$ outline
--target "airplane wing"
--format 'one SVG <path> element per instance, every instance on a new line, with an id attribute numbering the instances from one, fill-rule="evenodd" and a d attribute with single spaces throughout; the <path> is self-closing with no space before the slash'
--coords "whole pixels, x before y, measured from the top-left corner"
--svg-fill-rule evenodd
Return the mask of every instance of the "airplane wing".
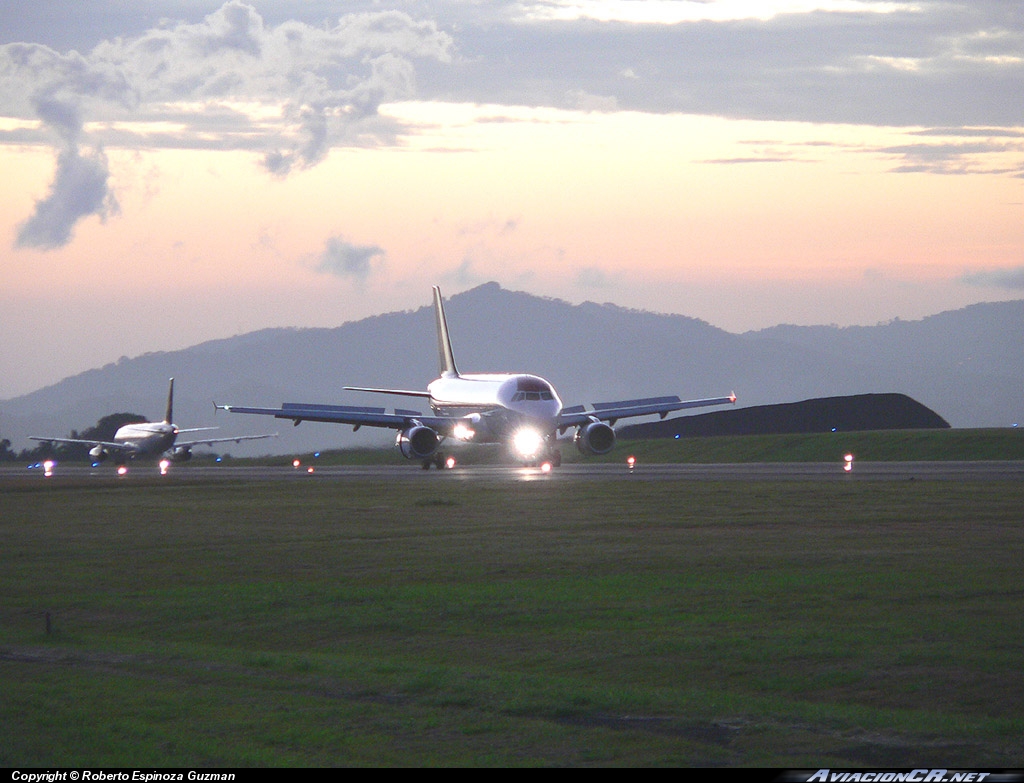
<path id="1" fill-rule="evenodd" d="M 277 433 L 261 435 L 251 435 L 231 437 L 213 438 L 188 441 L 175 441 L 174 448 L 182 447 L 189 448 L 199 445 L 211 445 L 217 443 L 224 443 L 231 442 L 238 443 L 242 441 L 279 437 Z M 199 429 L 217 429 L 215 428 L 196 428 Z M 180 430 L 183 432 L 196 430 Z"/>
<path id="2" fill-rule="evenodd" d="M 101 446 L 106 449 L 124 452 L 133 452 L 138 450 L 134 446 L 120 442 L 110 442 L 98 440 L 73 439 L 67 438 L 29 436 L 30 440 L 43 442 L 73 444 L 79 444 L 91 446 Z"/>
<path id="3" fill-rule="evenodd" d="M 216 409 L 230 412 L 273 416 L 280 419 L 291 419 L 296 426 L 303 421 L 310 421 L 349 424 L 355 429 L 365 426 L 402 430 L 420 424 L 427 426 L 444 435 L 450 435 L 453 427 L 458 420 L 450 417 L 424 416 L 418 411 L 395 409 L 389 414 L 385 408 L 296 403 L 284 403 L 281 408 L 271 408 L 219 405 L 215 404 Z"/>
<path id="4" fill-rule="evenodd" d="M 351 391 L 356 391 L 377 393 L 382 394 L 428 398 L 431 396 L 429 391 L 423 391 L 366 387 L 345 386 L 342 390 Z"/>
<path id="5" fill-rule="evenodd" d="M 593 410 L 587 410 L 585 406 L 581 405 L 564 408 L 559 417 L 559 430 L 564 433 L 567 428 L 584 424 L 595 420 L 606 421 L 613 425 L 618 419 L 656 414 L 664 419 L 667 414 L 678 410 L 735 403 L 737 396 L 733 393 L 728 396 L 684 401 L 677 396 L 638 399 L 604 403 L 593 403 Z"/>

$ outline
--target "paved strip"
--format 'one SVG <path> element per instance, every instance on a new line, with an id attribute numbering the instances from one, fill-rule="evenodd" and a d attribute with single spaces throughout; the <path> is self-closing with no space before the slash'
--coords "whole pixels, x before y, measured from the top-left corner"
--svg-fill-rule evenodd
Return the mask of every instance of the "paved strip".
<path id="1" fill-rule="evenodd" d="M 913 481 L 1024 481 L 1024 461 L 943 462 L 855 462 L 848 472 L 842 463 L 656 464 L 637 464 L 631 471 L 625 463 L 585 463 L 569 464 L 547 472 L 537 468 L 495 465 L 458 466 L 450 470 L 422 470 L 417 464 L 377 466 L 313 466 L 313 473 L 306 464 L 297 469 L 287 466 L 171 466 L 167 478 L 171 480 L 209 481 L 225 480 L 246 481 L 320 480 L 331 479 L 414 481 L 475 481 L 655 480 L 734 481 Z M 115 468 L 107 466 L 56 465 L 52 479 L 89 477 L 116 478 Z M 0 482 L 15 478 L 36 477 L 45 481 L 42 469 L 27 470 L 23 467 L 0 467 Z M 136 464 L 122 479 L 158 476 L 158 467 L 146 464 Z"/>

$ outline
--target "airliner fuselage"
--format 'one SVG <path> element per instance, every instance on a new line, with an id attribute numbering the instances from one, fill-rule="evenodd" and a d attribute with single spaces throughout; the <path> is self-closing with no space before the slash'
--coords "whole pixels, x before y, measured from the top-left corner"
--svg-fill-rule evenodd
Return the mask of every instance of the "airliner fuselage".
<path id="1" fill-rule="evenodd" d="M 125 425 L 118 429 L 114 436 L 114 442 L 123 444 L 127 451 L 139 456 L 143 455 L 160 454 L 169 449 L 174 445 L 178 432 L 177 428 L 172 424 L 165 422 L 145 422 Z"/>
<path id="2" fill-rule="evenodd" d="M 439 378 L 428 385 L 430 407 L 437 416 L 460 417 L 466 420 L 465 427 L 472 435 L 467 434 L 462 439 L 482 443 L 502 442 L 524 427 L 532 428 L 546 438 L 556 431 L 562 403 L 551 384 L 538 376 L 526 374 L 465 374 L 457 377 Z"/>

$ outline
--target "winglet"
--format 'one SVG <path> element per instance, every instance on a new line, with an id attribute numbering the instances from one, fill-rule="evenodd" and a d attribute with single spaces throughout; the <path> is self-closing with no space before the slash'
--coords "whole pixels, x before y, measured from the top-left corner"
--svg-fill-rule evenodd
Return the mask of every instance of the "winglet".
<path id="1" fill-rule="evenodd" d="M 455 362 L 448 328 L 444 312 L 441 294 L 439 286 L 433 286 L 433 294 L 438 343 L 440 371 L 441 377 L 450 378 L 459 376 Z"/>
<path id="2" fill-rule="evenodd" d="M 169 389 L 166 412 L 165 415 L 164 422 L 169 424 L 173 422 L 173 402 L 174 380 L 173 377 L 169 379 Z"/>

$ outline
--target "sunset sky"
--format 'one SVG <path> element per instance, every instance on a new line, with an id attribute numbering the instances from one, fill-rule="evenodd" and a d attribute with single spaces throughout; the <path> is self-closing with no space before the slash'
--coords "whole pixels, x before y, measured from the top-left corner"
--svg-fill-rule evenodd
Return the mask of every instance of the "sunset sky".
<path id="1" fill-rule="evenodd" d="M 894 318 L 913 319 L 976 302 L 1024 298 L 1024 5 L 1017 0 L 919 1 L 829 0 L 619 0 L 615 2 L 379 2 L 147 0 L 68 0 L 59 14 L 49 2 L 0 5 L 0 313 L 0 400 L 112 361 L 274 326 L 333 326 L 370 315 L 428 305 L 430 284 L 440 284 L 446 296 L 490 280 L 537 295 L 685 314 L 737 333 L 781 323 L 872 324 Z"/>

